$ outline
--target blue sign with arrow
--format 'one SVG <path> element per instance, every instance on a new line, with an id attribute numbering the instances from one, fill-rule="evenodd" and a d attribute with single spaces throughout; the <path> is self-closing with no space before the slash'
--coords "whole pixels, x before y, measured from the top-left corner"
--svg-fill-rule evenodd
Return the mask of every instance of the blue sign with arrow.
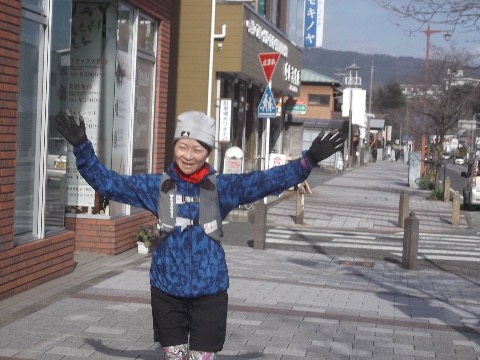
<path id="1" fill-rule="evenodd" d="M 275 118 L 276 116 L 276 102 L 274 97 L 269 86 L 267 86 L 259 104 L 258 109 L 258 117 L 261 118 Z"/>

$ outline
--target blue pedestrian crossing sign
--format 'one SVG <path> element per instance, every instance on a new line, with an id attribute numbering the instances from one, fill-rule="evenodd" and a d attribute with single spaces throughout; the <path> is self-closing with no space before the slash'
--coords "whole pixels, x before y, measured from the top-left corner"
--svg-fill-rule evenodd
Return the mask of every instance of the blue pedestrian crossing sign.
<path id="1" fill-rule="evenodd" d="M 259 104 L 258 109 L 258 117 L 261 118 L 275 118 L 277 109 L 276 108 L 276 102 L 274 97 L 269 86 L 267 86 Z"/>

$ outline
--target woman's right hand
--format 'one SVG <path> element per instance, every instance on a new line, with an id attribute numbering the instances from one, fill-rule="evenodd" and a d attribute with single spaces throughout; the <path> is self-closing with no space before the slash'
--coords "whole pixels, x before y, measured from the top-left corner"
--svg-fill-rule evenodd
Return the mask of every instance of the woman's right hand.
<path id="1" fill-rule="evenodd" d="M 77 146 L 87 140 L 85 125 L 84 120 L 82 116 L 79 117 L 79 123 L 78 125 L 74 118 L 68 110 L 60 111 L 55 118 L 55 128 L 59 131 L 72 146 Z"/>

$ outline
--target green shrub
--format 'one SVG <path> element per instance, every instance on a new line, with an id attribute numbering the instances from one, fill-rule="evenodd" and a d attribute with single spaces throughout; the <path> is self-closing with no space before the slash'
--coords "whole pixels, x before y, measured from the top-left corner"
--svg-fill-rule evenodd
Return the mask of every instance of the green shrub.
<path id="1" fill-rule="evenodd" d="M 424 176 L 420 178 L 419 183 L 419 188 L 422 190 L 432 190 L 435 188 L 434 184 L 430 179 L 429 177 Z"/>

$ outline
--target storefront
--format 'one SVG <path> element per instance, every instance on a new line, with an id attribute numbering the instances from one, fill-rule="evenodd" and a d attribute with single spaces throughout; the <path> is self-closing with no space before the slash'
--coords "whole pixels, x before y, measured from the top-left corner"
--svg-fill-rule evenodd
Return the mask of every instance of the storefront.
<path id="1" fill-rule="evenodd" d="M 214 72 L 216 79 L 213 88 L 214 97 L 217 101 L 215 105 L 217 119 L 221 120 L 221 110 L 219 99 L 231 99 L 231 137 L 225 139 L 219 136 L 218 159 L 223 159 L 226 150 L 232 146 L 240 147 L 245 152 L 245 170 L 267 168 L 270 154 L 288 152 L 283 143 L 285 115 L 283 104 L 289 97 L 296 96 L 299 92 L 302 57 L 301 51 L 281 32 L 262 17 L 249 4 L 234 4 L 223 3 L 217 4 L 216 15 L 217 29 L 226 24 L 226 37 L 217 41 L 214 59 Z M 259 116 L 259 107 L 265 99 L 265 89 L 269 86 L 274 99 L 276 107 L 275 116 L 268 118 Z M 266 62 L 274 61 L 267 56 L 262 66 L 259 54 L 279 53 L 269 84 L 264 73 L 264 67 L 268 70 Z M 218 168 L 222 171 L 222 161 L 218 161 Z M 217 123 L 222 128 L 221 121 Z"/>
<path id="2" fill-rule="evenodd" d="M 77 120 L 80 115 L 85 119 L 88 135 L 99 157 L 106 166 L 124 174 L 143 172 L 163 171 L 166 121 L 166 94 L 169 59 L 157 49 L 170 47 L 170 1 L 102 1 L 30 0 L 16 1 L 0 0 L 5 17 L 9 19 L 8 28 L 0 36 L 8 48 L 1 84 L 7 95 L 0 128 L 1 134 L 8 134 L 2 141 L 2 160 L 0 164 L 0 218 L 0 299 L 74 270 L 74 250 L 87 250 L 110 254 L 117 254 L 135 246 L 135 235 L 140 224 L 154 217 L 144 211 L 104 200 L 87 185 L 76 170 L 72 149 L 54 128 L 53 120 L 60 109 L 69 109 Z"/>
<path id="3" fill-rule="evenodd" d="M 216 147 L 211 156 L 210 162 L 219 172 L 223 172 L 225 153 L 230 147 L 237 147 L 243 150 L 245 159 L 244 171 L 268 167 L 268 155 L 273 152 L 282 153 L 286 150 L 282 143 L 285 117 L 282 105 L 286 98 L 298 95 L 300 83 L 300 71 L 302 67 L 302 53 L 285 35 L 263 16 L 259 15 L 252 4 L 245 2 L 220 2 L 209 4 L 195 0 L 182 0 L 179 6 L 179 29 L 171 32 L 178 35 L 179 48 L 172 51 L 178 76 L 175 91 L 172 96 L 172 116 L 187 110 L 198 110 L 203 111 L 216 119 L 218 132 Z M 268 84 L 262 69 L 258 54 L 276 53 L 280 55 L 271 80 L 271 91 L 277 106 L 276 115 L 266 119 L 258 116 L 258 107 Z M 278 18 L 286 17 L 285 9 L 278 5 Z M 173 127 L 168 129 L 168 133 L 173 134 Z M 212 28 L 212 13 L 214 19 Z"/>

